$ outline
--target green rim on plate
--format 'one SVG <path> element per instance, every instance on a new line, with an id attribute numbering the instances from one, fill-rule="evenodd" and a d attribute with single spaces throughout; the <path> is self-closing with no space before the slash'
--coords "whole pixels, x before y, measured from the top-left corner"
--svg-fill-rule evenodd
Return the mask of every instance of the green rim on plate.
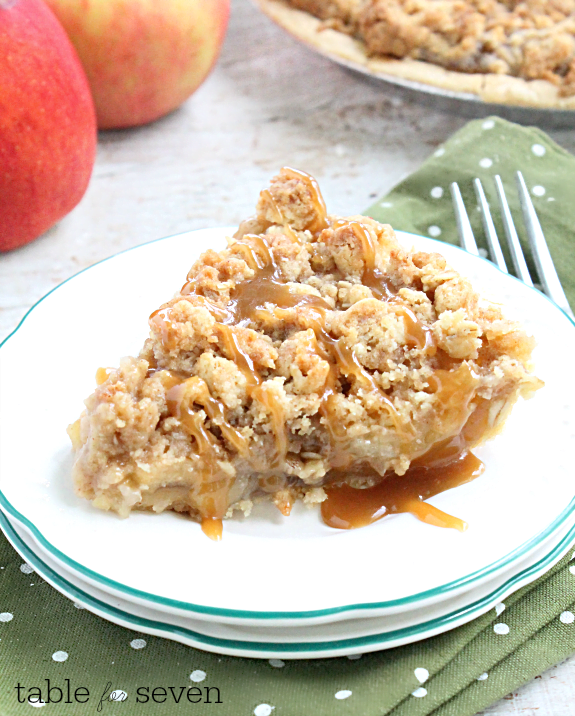
<path id="1" fill-rule="evenodd" d="M 343 613 L 410 606 L 421 602 L 443 596 L 462 588 L 470 588 L 475 581 L 486 578 L 525 555 L 560 528 L 575 510 L 575 497 L 553 522 L 539 533 L 502 558 L 483 568 L 458 579 L 435 588 L 398 599 L 379 602 L 361 603 L 319 610 L 291 612 L 274 611 L 264 612 L 213 607 L 175 600 L 132 588 L 102 575 L 71 559 L 48 541 L 36 526 L 16 510 L 0 489 L 0 507 L 30 532 L 38 543 L 56 560 L 62 563 L 69 569 L 102 586 L 105 591 L 119 592 L 131 600 L 135 599 L 187 612 L 218 617 L 265 620 L 280 619 L 313 619 Z M 0 344 L 0 349 L 16 334 L 28 317 L 45 299 L 62 286 L 95 267 L 120 255 L 148 245 L 196 231 L 161 238 L 120 252 L 86 268 L 66 280 L 50 291 L 30 308 L 17 326 Z M 569 320 L 575 328 L 575 321 L 544 294 L 532 287 L 527 286 L 515 277 L 502 271 L 487 259 L 477 255 L 476 260 L 482 261 L 508 278 L 535 292 Z M 400 239 L 411 236 L 433 242 L 445 248 L 446 244 L 438 240 L 397 230 Z M 222 227 L 220 231 L 224 234 L 236 227 Z M 454 249 L 468 255 L 462 248 L 450 245 Z"/>
<path id="2" fill-rule="evenodd" d="M 409 638 L 414 641 L 425 638 L 429 632 L 448 631 L 452 624 L 464 616 L 466 622 L 478 617 L 507 595 L 515 586 L 519 588 L 532 581 L 549 569 L 569 550 L 575 538 L 575 524 L 549 553 L 534 564 L 510 578 L 494 591 L 465 607 L 427 622 L 375 635 L 321 642 L 270 643 L 223 639 L 204 635 L 192 630 L 137 616 L 123 611 L 87 594 L 73 585 L 47 565 L 23 542 L 6 517 L 0 510 L 0 527 L 11 544 L 30 565 L 59 591 L 72 600 L 80 600 L 91 610 L 104 615 L 116 624 L 119 619 L 125 627 L 126 623 L 135 630 L 148 633 L 160 631 L 169 633 L 172 638 L 194 640 L 199 647 L 218 647 L 226 650 L 264 652 L 280 651 L 288 653 L 339 651 L 344 655 L 351 649 L 369 648 L 375 645 L 384 646 L 393 640 Z"/>

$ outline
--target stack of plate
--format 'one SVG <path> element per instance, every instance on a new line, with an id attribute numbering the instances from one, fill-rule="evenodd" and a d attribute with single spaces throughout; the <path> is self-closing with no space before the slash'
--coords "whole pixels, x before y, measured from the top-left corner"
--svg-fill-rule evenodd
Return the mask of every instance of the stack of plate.
<path id="1" fill-rule="evenodd" d="M 74 496 L 70 477 L 72 457 L 65 429 L 82 410 L 81 400 L 93 390 L 93 374 L 98 367 L 117 364 L 120 356 L 137 352 L 147 333 L 147 316 L 181 284 L 187 268 L 207 245 L 218 248 L 228 230 L 213 229 L 172 237 L 120 254 L 75 276 L 39 302 L 0 348 L 0 526 L 17 551 L 47 582 L 82 606 L 117 624 L 219 653 L 264 658 L 304 658 L 346 655 L 388 648 L 426 638 L 474 619 L 522 586 L 542 575 L 568 550 L 575 538 L 575 488 L 568 449 L 575 437 L 571 406 L 575 403 L 575 388 L 560 357 L 575 355 L 575 327 L 570 319 L 538 292 L 505 275 L 488 262 L 430 239 L 399 233 L 407 246 L 442 252 L 450 263 L 496 300 L 506 303 L 537 340 L 535 373 L 547 383 L 532 400 L 517 405 L 502 435 L 475 452 L 486 463 L 486 473 L 472 482 L 432 498 L 432 504 L 469 522 L 465 533 L 429 526 L 406 514 L 387 517 L 365 529 L 337 531 L 322 524 L 317 512 L 298 505 L 287 519 L 269 505 L 258 506 L 250 518 L 226 521 L 222 542 L 211 542 L 195 523 L 180 515 L 135 513 L 123 521 Z"/>

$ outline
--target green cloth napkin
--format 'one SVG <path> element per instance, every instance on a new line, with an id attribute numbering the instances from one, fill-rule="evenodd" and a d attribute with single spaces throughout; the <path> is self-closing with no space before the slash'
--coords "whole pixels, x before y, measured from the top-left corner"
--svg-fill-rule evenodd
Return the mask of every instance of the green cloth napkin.
<path id="1" fill-rule="evenodd" d="M 506 599 L 504 605 L 457 629 L 412 645 L 359 657 L 301 661 L 270 661 L 220 656 L 199 651 L 170 641 L 136 633 L 111 624 L 77 607 L 37 577 L 0 535 L 0 716 L 32 713 L 29 703 L 18 704 L 16 687 L 19 682 L 25 689 L 46 685 L 46 679 L 61 688 L 69 678 L 72 690 L 85 686 L 90 692 L 89 703 L 47 703 L 46 716 L 81 716 L 95 712 L 107 684 L 128 694 L 126 702 L 104 704 L 100 713 L 168 715 L 191 713 L 203 716 L 410 716 L 471 716 L 575 651 L 575 563 L 569 554 L 542 578 Z M 479 175 L 491 193 L 490 175 L 499 172 L 511 190 L 513 170 L 522 169 L 529 187 L 540 186 L 534 200 L 572 305 L 575 297 L 575 262 L 573 249 L 575 160 L 538 130 L 521 128 L 498 119 L 471 122 L 442 147 L 415 173 L 367 211 L 377 219 L 390 222 L 397 228 L 457 242 L 448 189 L 450 181 L 459 181 L 465 200 L 474 206 L 470 179 Z M 177 694 L 180 687 L 218 687 L 222 703 L 136 703 L 136 689 L 172 686 Z M 493 626 L 503 623 L 509 627 L 508 633 L 498 633 Z M 478 216 L 472 212 L 474 227 L 480 236 Z M 513 209 L 517 206 L 512 189 L 509 196 Z"/>
<path id="2" fill-rule="evenodd" d="M 515 171 L 521 170 L 529 189 L 564 289 L 572 307 L 575 307 L 575 157 L 555 143 L 542 131 L 536 128 L 526 128 L 495 117 L 484 120 L 472 121 L 436 150 L 420 169 L 397 185 L 388 195 L 371 206 L 365 213 L 396 228 L 459 245 L 449 186 L 454 181 L 458 182 L 478 245 L 487 248 L 472 182 L 476 176 L 481 179 L 509 269 L 513 266 L 506 244 L 493 179 L 496 174 L 500 174 L 532 277 L 538 281 L 523 224 L 515 183 Z"/>

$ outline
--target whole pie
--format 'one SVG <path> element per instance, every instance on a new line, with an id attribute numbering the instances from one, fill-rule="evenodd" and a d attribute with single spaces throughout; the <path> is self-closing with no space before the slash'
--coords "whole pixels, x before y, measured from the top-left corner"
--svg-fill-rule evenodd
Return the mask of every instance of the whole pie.
<path id="1" fill-rule="evenodd" d="M 567 109 L 575 109 L 575 0 L 388 0 L 257 0 L 263 10 L 286 29 L 318 49 L 376 73 L 429 84 L 448 90 L 476 95 L 487 102 Z"/>
<path id="2" fill-rule="evenodd" d="M 341 217 L 328 215 L 316 181 L 303 172 L 284 167 L 260 195 L 256 215 L 242 223 L 224 251 L 207 250 L 192 267 L 180 291 L 149 317 L 150 334 L 138 356 L 121 359 L 118 369 L 98 369 L 96 390 L 86 401 L 86 411 L 69 429 L 76 456 L 73 470 L 76 492 L 99 508 L 127 516 L 132 509 L 186 512 L 217 537 L 223 519 L 238 509 L 248 515 L 254 501 L 270 500 L 287 516 L 296 500 L 322 505 L 324 520 L 336 527 L 354 526 L 352 515 L 381 498 L 383 502 L 364 523 L 394 511 L 412 511 L 424 520 L 440 524 L 443 512 L 422 506 L 421 499 L 477 475 L 481 466 L 468 450 L 498 433 L 518 396 L 528 397 L 542 384 L 531 372 L 532 339 L 517 324 L 504 317 L 499 306 L 479 298 L 467 280 L 450 267 L 439 253 L 412 252 L 399 245 L 391 227 L 364 216 Z"/>

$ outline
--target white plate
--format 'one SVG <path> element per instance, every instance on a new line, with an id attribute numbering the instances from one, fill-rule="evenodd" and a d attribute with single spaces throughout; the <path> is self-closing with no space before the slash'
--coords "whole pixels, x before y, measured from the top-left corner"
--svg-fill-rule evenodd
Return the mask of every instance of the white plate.
<path id="1" fill-rule="evenodd" d="M 0 526 L 14 547 L 48 583 L 76 603 L 105 619 L 140 632 L 161 636 L 212 652 L 240 656 L 262 658 L 321 658 L 362 653 L 396 647 L 436 635 L 466 623 L 486 612 L 518 589 L 535 580 L 553 566 L 571 547 L 575 534 L 575 525 L 566 526 L 550 546 L 539 548 L 517 568 L 517 573 L 493 579 L 477 588 L 438 605 L 388 617 L 358 619 L 301 627 L 261 627 L 230 625 L 177 616 L 131 603 L 85 583 L 78 576 L 62 574 L 60 566 L 45 555 L 25 528 L 12 522 L 0 510 Z"/>
<path id="2" fill-rule="evenodd" d="M 196 618 L 240 623 L 297 624 L 379 615 L 443 600 L 483 583 L 525 556 L 560 529 L 574 509 L 572 471 L 567 447 L 574 439 L 574 423 L 570 406 L 575 403 L 575 386 L 563 378 L 563 365 L 557 361 L 557 336 L 561 336 L 562 356 L 575 353 L 575 329 L 571 320 L 539 292 L 502 273 L 490 263 L 432 239 L 399 233 L 400 240 L 419 249 L 441 251 L 451 263 L 497 300 L 507 304 L 537 338 L 536 373 L 548 383 L 531 401 L 517 405 L 503 435 L 477 451 L 488 467 L 476 481 L 432 498 L 433 505 L 465 519 L 471 525 L 465 534 L 426 526 L 409 515 L 392 516 L 361 530 L 335 531 L 322 524 L 317 512 L 298 507 L 289 519 L 264 506 L 248 519 L 227 521 L 222 543 L 208 541 L 197 524 L 174 514 L 134 513 L 127 521 L 100 511 L 74 496 L 70 476 L 72 457 L 65 428 L 82 411 L 82 399 L 93 390 L 95 369 L 100 366 L 116 365 L 120 356 L 136 353 L 147 335 L 147 316 L 182 284 L 189 266 L 202 250 L 222 247 L 228 229 L 209 229 L 171 237 L 119 254 L 71 278 L 38 303 L 0 349 L 0 503 L 11 516 L 27 526 L 51 557 L 102 589 L 170 612 L 193 614 Z"/>

